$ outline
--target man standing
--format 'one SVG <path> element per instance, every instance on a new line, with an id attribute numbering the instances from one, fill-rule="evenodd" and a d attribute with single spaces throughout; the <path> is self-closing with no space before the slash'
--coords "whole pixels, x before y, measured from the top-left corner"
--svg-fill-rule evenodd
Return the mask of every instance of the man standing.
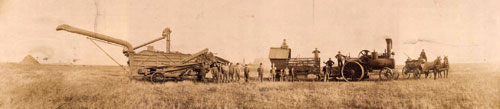
<path id="1" fill-rule="evenodd" d="M 209 65 L 207 63 L 203 63 L 202 66 L 201 71 L 200 69 L 200 74 L 201 78 L 200 76 L 201 82 L 202 80 L 205 84 L 207 82 L 205 78 L 207 72 L 209 72 Z"/>
<path id="2" fill-rule="evenodd" d="M 218 77 L 217 77 L 220 83 L 221 82 L 222 84 L 223 80 L 223 74 L 222 63 L 218 63 L 217 66 L 217 68 L 219 72 L 218 73 Z"/>
<path id="3" fill-rule="evenodd" d="M 228 74 L 229 80 L 228 81 L 232 82 L 234 78 L 234 68 L 233 63 L 230 63 L 229 66 L 229 76 Z"/>
<path id="4" fill-rule="evenodd" d="M 263 71 L 262 64 L 261 62 L 257 70 L 258 72 L 258 77 L 261 82 L 263 81 Z"/>
<path id="5" fill-rule="evenodd" d="M 330 57 L 329 60 L 325 63 L 327 66 L 328 67 L 324 68 L 325 72 L 324 73 L 325 77 L 324 75 L 324 80 L 326 83 L 329 79 L 329 76 L 332 70 L 332 68 L 334 64 L 334 63 L 331 59 Z"/>
<path id="6" fill-rule="evenodd" d="M 236 66 L 234 67 L 235 77 L 236 81 L 238 81 L 239 83 L 240 79 L 240 74 L 241 68 L 239 63 L 236 63 Z"/>
<path id="7" fill-rule="evenodd" d="M 345 60 L 345 56 L 340 53 L 342 52 L 338 51 L 338 53 L 335 57 L 337 58 L 338 62 L 338 67 L 342 67 Z"/>
<path id="8" fill-rule="evenodd" d="M 248 82 L 250 69 L 249 69 L 247 65 L 245 64 L 244 68 L 244 72 L 245 82 Z"/>
<path id="9" fill-rule="evenodd" d="M 211 67 L 212 72 L 213 76 L 213 80 L 217 80 L 217 83 L 220 83 L 220 79 L 219 76 L 220 76 L 218 68 L 216 63 L 213 63 Z"/>
<path id="10" fill-rule="evenodd" d="M 283 44 L 282 42 L 281 48 L 288 48 L 288 46 L 286 42 L 286 39 L 283 39 Z"/>
<path id="11" fill-rule="evenodd" d="M 323 62 L 329 67 L 331 67 L 335 64 L 334 63 L 331 59 L 330 57 L 329 60 L 327 62 Z"/>
<path id="12" fill-rule="evenodd" d="M 291 72 L 290 71 L 288 67 L 285 67 L 283 74 L 282 72 L 284 81 L 288 81 L 288 77 L 287 73 Z"/>
<path id="13" fill-rule="evenodd" d="M 276 72 L 276 68 L 273 63 L 271 66 L 270 74 L 271 78 L 271 82 L 272 80 L 274 83 L 275 79 Z"/>
<path id="14" fill-rule="evenodd" d="M 228 82 L 229 78 L 229 69 L 227 65 L 228 64 L 224 64 L 222 68 L 223 69 L 222 72 L 223 70 L 223 75 L 224 77 L 223 78 L 224 82 Z"/>
<path id="15" fill-rule="evenodd" d="M 420 60 L 421 59 L 425 60 L 426 63 L 427 61 L 427 59 L 426 54 L 424 50 L 425 49 L 422 49 L 419 59 Z"/>
<path id="16" fill-rule="evenodd" d="M 327 66 L 323 66 L 322 70 L 324 75 L 324 82 L 327 82 L 329 80 L 329 76 L 327 68 Z"/>
<path id="17" fill-rule="evenodd" d="M 284 80 L 284 78 L 283 80 L 284 76 L 283 72 L 285 72 L 284 69 L 281 69 L 279 73 L 278 71 L 279 76 L 279 80 L 280 82 Z"/>
<path id="18" fill-rule="evenodd" d="M 295 78 L 295 72 L 294 67 L 291 67 L 289 74 L 290 80 L 291 81 L 293 82 Z"/>

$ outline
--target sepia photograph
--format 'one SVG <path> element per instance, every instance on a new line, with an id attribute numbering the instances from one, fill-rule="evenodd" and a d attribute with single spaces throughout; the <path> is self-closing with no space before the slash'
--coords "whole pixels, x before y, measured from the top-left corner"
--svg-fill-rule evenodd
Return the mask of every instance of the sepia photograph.
<path id="1" fill-rule="evenodd" d="M 500 109 L 500 0 L 289 0 L 0 0 L 0 108 L 7 109 L 199 109 L 364 109 Z"/>

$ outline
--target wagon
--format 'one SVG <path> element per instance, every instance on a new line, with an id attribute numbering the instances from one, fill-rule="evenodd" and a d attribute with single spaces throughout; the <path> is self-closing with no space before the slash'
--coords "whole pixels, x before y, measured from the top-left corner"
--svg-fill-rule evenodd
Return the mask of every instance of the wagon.
<path id="1" fill-rule="evenodd" d="M 320 76 L 320 63 L 319 52 L 316 48 L 316 50 L 312 52 L 315 53 L 315 56 L 311 58 L 312 57 L 304 58 L 291 58 L 291 50 L 286 44 L 285 39 L 281 47 L 271 47 L 270 52 L 269 58 L 271 62 L 276 68 L 276 72 L 275 79 L 278 79 L 283 77 L 284 76 L 279 74 L 282 73 L 283 69 L 287 69 L 285 68 L 292 69 L 293 67 L 293 75 L 296 75 L 291 79 L 294 80 L 304 80 L 308 79 L 308 76 L 313 75 L 314 75 L 318 77 Z M 289 76 L 290 72 L 284 72 L 285 74 Z"/>
<path id="2" fill-rule="evenodd" d="M 411 78 L 413 75 L 413 78 L 417 79 L 420 78 L 421 73 L 422 75 L 423 65 L 424 64 L 423 60 L 415 60 L 407 59 L 409 60 L 405 61 L 405 65 L 402 69 L 402 72 L 401 72 L 404 78 L 407 79 Z"/>

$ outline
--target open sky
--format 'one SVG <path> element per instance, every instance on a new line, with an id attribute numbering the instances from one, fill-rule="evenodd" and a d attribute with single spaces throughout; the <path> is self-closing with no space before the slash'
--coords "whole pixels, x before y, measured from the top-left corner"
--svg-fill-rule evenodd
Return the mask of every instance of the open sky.
<path id="1" fill-rule="evenodd" d="M 318 48 L 321 52 L 320 56 L 324 60 L 335 55 L 339 51 L 356 56 L 359 51 L 365 49 L 383 52 L 385 48 L 385 38 L 393 38 L 395 56 L 397 64 L 404 64 L 407 55 L 415 59 L 424 48 L 429 58 L 434 60 L 436 56 L 448 55 L 451 63 L 500 62 L 500 0 L 484 0 L 480 1 L 470 0 L 97 0 L 0 0 L 0 62 L 20 62 L 24 56 L 30 54 L 43 63 L 59 63 L 115 65 L 111 60 L 87 39 L 83 36 L 71 33 L 54 30 L 59 24 L 66 24 L 126 40 L 135 46 L 161 36 L 163 30 L 166 26 L 172 29 L 172 50 L 187 53 L 193 53 L 206 48 L 220 56 L 233 61 L 242 61 L 244 57 L 248 62 L 258 58 L 268 58 L 269 47 L 278 47 L 285 38 L 291 48 L 293 57 L 312 57 L 314 48 Z M 103 43 L 97 43 L 102 47 L 123 65 L 127 59 L 121 52 L 123 48 Z M 152 44 L 156 49 L 165 50 L 165 41 L 160 41 Z"/>

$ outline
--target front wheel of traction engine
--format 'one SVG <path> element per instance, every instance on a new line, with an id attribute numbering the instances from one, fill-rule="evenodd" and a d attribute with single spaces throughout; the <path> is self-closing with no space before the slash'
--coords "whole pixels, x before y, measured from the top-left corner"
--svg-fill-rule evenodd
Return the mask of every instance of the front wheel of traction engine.
<path id="1" fill-rule="evenodd" d="M 389 80 L 396 79 L 396 73 L 393 72 L 392 69 L 391 69 L 387 67 L 383 68 L 381 71 L 380 69 L 379 75 L 379 79 L 382 80 Z M 397 76 L 399 76 L 398 74 Z"/>
<path id="2" fill-rule="evenodd" d="M 151 76 L 150 80 L 152 80 L 150 81 L 154 83 L 155 82 L 164 82 L 165 80 L 165 78 L 163 74 L 161 73 L 153 73 Z"/>
<path id="3" fill-rule="evenodd" d="M 341 71 L 341 75 L 345 81 L 349 82 L 350 81 L 358 81 L 363 79 L 365 75 L 364 68 L 360 63 L 356 62 L 346 62 L 342 67 Z"/>

